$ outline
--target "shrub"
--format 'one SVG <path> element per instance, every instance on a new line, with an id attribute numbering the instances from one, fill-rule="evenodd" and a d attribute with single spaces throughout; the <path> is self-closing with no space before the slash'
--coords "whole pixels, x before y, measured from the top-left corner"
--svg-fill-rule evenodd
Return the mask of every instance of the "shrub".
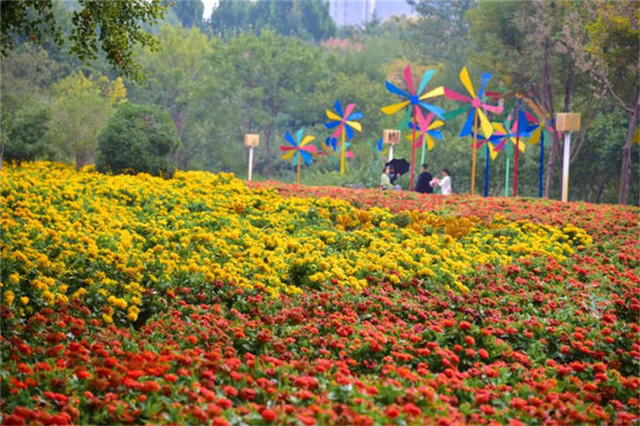
<path id="1" fill-rule="evenodd" d="M 173 176 L 175 169 L 171 156 L 179 146 L 179 141 L 175 125 L 167 111 L 154 106 L 138 105 L 127 103 L 118 109 L 116 113 L 110 117 L 98 137 L 98 152 L 96 160 L 96 167 L 99 172 L 124 173 L 137 173 L 144 172 L 156 176 L 169 178 Z"/>

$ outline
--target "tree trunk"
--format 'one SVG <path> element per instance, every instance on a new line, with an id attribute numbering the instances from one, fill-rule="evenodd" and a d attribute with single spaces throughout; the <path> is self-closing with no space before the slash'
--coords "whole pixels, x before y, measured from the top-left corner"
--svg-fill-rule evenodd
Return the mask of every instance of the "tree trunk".
<path id="1" fill-rule="evenodd" d="M 272 130 L 273 124 L 270 124 L 266 127 L 265 132 L 265 141 L 267 160 L 267 178 L 271 179 L 272 167 L 271 149 L 270 142 L 270 138 Z"/>
<path id="2" fill-rule="evenodd" d="M 622 160 L 620 182 L 619 186 L 618 203 L 623 204 L 627 203 L 632 172 L 631 149 L 633 138 L 637 124 L 638 116 L 640 108 L 640 93 L 638 99 L 634 108 L 628 112 L 628 116 L 629 124 L 625 144 L 622 150 Z"/>
<path id="3" fill-rule="evenodd" d="M 82 169 L 85 165 L 89 164 L 90 161 L 92 156 L 92 153 L 84 151 L 77 151 L 75 157 L 75 165 L 76 171 L 78 171 Z"/>
<path id="4" fill-rule="evenodd" d="M 556 118 L 554 117 L 553 98 L 553 93 L 551 83 L 550 57 L 551 41 L 547 38 L 545 41 L 544 50 L 545 50 L 543 66 L 543 94 L 542 94 L 544 105 L 550 116 L 552 121 Z M 555 167 L 555 163 L 558 156 L 558 147 L 559 143 L 555 132 L 549 132 L 549 152 L 547 162 L 547 166 L 545 174 L 545 182 L 544 197 L 549 199 L 552 181 Z"/>

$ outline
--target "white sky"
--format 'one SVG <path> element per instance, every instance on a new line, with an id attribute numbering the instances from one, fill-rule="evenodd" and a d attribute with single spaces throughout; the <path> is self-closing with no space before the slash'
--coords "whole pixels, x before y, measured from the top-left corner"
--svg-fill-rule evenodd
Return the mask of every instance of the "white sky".
<path id="1" fill-rule="evenodd" d="M 204 6 L 203 19 L 208 20 L 211 16 L 211 15 L 214 5 L 218 4 L 218 0 L 202 0 Z"/>

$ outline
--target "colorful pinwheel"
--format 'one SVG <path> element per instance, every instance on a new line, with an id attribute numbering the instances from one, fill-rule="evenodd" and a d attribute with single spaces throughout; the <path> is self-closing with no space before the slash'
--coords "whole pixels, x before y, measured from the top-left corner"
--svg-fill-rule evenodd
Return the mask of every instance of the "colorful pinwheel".
<path id="1" fill-rule="evenodd" d="M 510 121 L 506 121 L 506 127 L 499 123 L 494 123 L 495 128 L 493 138 L 496 142 L 496 149 L 499 151 L 505 150 L 506 154 L 506 167 L 505 190 L 505 196 L 510 195 L 508 190 L 509 184 L 510 160 L 515 153 L 516 159 L 519 152 L 525 152 L 526 146 L 524 142 L 520 141 L 520 137 L 529 137 L 531 133 L 536 127 L 536 125 L 529 123 L 523 110 L 519 110 L 517 116 L 511 125 Z M 514 181 L 518 174 L 514 172 Z M 514 197 L 516 194 L 516 190 L 514 186 Z M 514 145 L 517 149 L 513 149 Z M 506 130 L 507 127 L 511 130 Z M 509 141 L 513 143 L 508 144 Z"/>
<path id="2" fill-rule="evenodd" d="M 345 135 L 348 139 L 352 139 L 354 135 L 353 129 L 362 132 L 362 127 L 360 123 L 353 121 L 362 118 L 363 114 L 359 112 L 353 112 L 356 104 L 348 104 L 344 112 L 341 107 L 339 100 L 336 100 L 335 106 L 336 112 L 330 110 L 326 110 L 326 115 L 330 122 L 324 124 L 329 129 L 336 129 L 332 135 L 333 138 L 341 137 L 340 173 L 344 175 L 344 164 L 346 152 L 345 143 Z"/>
<path id="3" fill-rule="evenodd" d="M 336 166 L 339 171 L 340 166 L 340 162 L 342 147 L 339 146 L 336 138 L 332 137 L 325 138 L 325 143 L 321 145 L 322 149 L 319 153 L 319 155 L 328 155 L 334 157 L 336 160 Z M 350 159 L 354 158 L 353 153 L 348 150 L 351 144 L 347 141 L 344 146 L 346 150 L 345 157 Z"/>
<path id="4" fill-rule="evenodd" d="M 435 116 L 433 113 L 429 113 L 426 118 L 422 115 L 419 117 L 418 126 L 416 130 L 419 135 L 418 141 L 416 143 L 416 148 L 422 146 L 420 164 L 424 164 L 425 160 L 425 144 L 431 152 L 434 146 L 433 137 L 442 140 L 443 138 L 440 130 L 436 130 L 444 125 L 444 122 L 440 120 L 434 120 Z M 413 129 L 413 124 L 409 122 L 409 128 Z M 411 136 L 407 135 L 407 139 L 411 139 Z"/>
<path id="5" fill-rule="evenodd" d="M 404 108 L 408 106 L 413 119 L 412 150 L 410 172 L 410 189 L 413 190 L 414 171 L 416 140 L 416 130 L 417 122 L 425 119 L 421 107 L 441 118 L 444 113 L 443 109 L 434 105 L 428 104 L 424 100 L 444 95 L 444 87 L 438 87 L 426 93 L 422 94 L 431 79 L 435 73 L 435 70 L 427 70 L 424 74 L 417 91 L 415 90 L 410 65 L 404 69 L 404 77 L 409 93 L 405 92 L 390 82 L 385 80 L 385 87 L 392 93 L 405 98 L 405 100 L 391 105 L 385 106 L 380 110 L 387 115 L 392 115 Z"/>
<path id="6" fill-rule="evenodd" d="M 318 151 L 316 147 L 308 144 L 315 139 L 315 136 L 309 135 L 304 136 L 304 129 L 299 129 L 296 133 L 296 137 L 295 141 L 288 131 L 285 135 L 285 139 L 291 146 L 283 145 L 285 146 L 280 146 L 280 150 L 284 152 L 282 156 L 283 159 L 288 160 L 293 159 L 293 165 L 297 167 L 297 183 L 300 183 L 300 175 L 301 163 L 310 164 L 312 160 L 312 155 Z"/>
<path id="7" fill-rule="evenodd" d="M 545 140 L 548 140 L 548 133 L 551 132 L 560 137 L 560 135 L 554 128 L 553 120 L 548 113 L 544 113 L 542 109 L 529 98 L 522 95 L 517 94 L 515 95 L 522 99 L 529 108 L 531 112 L 525 111 L 528 122 L 537 124 L 537 128 L 532 132 L 528 142 L 531 144 L 540 144 L 539 173 L 539 197 L 543 197 L 544 154 L 545 144 Z"/>
<path id="8" fill-rule="evenodd" d="M 502 107 L 486 104 L 483 100 L 484 90 L 487 84 L 492 77 L 491 73 L 484 73 L 482 74 L 480 87 L 477 96 L 472 84 L 466 67 L 463 67 L 459 76 L 462 83 L 471 97 L 467 97 L 448 88 L 444 89 L 445 97 L 454 100 L 468 103 L 469 105 L 446 114 L 445 118 L 452 118 L 460 114 L 465 111 L 468 111 L 467 118 L 463 127 L 460 133 L 461 137 L 472 135 L 474 136 L 473 148 L 471 180 L 471 193 L 475 194 L 475 182 L 477 141 L 478 125 L 478 119 L 480 122 L 480 127 L 485 137 L 488 138 L 492 135 L 493 128 L 484 111 L 489 111 L 498 114 L 502 111 Z"/>
<path id="9" fill-rule="evenodd" d="M 497 157 L 499 151 L 496 147 L 496 142 L 497 138 L 495 132 L 497 123 L 492 123 L 494 128 L 494 134 L 489 138 L 484 137 L 484 135 L 475 135 L 476 145 L 476 149 L 480 149 L 484 144 L 485 148 L 485 154 L 484 152 L 485 161 L 485 173 L 484 192 L 484 196 L 487 197 L 488 195 L 489 181 L 490 168 L 490 164 L 489 160 L 495 160 Z"/>

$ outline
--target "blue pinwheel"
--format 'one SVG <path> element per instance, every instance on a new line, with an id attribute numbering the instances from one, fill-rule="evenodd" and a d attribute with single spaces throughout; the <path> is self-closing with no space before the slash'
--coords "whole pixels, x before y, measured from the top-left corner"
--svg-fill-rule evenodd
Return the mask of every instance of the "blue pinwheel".
<path id="1" fill-rule="evenodd" d="M 283 145 L 285 146 L 280 146 L 280 150 L 285 154 L 281 155 L 283 159 L 288 160 L 293 159 L 293 165 L 297 167 L 297 183 L 300 183 L 300 173 L 301 163 L 310 164 L 312 161 L 312 155 L 317 152 L 317 148 L 315 146 L 307 144 L 315 139 L 315 136 L 309 135 L 304 136 L 304 129 L 299 129 L 296 133 L 296 138 L 294 139 L 289 132 L 286 132 L 285 139 L 291 146 Z"/>

